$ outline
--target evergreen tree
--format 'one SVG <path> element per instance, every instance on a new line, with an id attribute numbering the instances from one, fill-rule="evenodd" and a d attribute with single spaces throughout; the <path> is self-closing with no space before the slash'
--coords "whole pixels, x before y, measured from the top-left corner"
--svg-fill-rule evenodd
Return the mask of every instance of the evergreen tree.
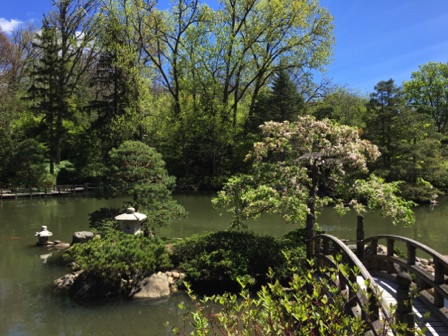
<path id="1" fill-rule="evenodd" d="M 262 124 L 266 121 L 275 121 L 279 122 L 288 121 L 295 121 L 304 109 L 304 99 L 299 93 L 295 84 L 291 79 L 287 71 L 283 69 L 279 69 L 273 79 L 272 86 L 269 93 L 260 94 L 260 98 L 255 105 L 254 110 L 251 114 L 251 118 L 249 121 L 250 128 L 254 131 Z"/>
<path id="2" fill-rule="evenodd" d="M 62 127 L 61 111 L 58 110 L 57 101 L 58 94 L 57 87 L 58 73 L 57 75 L 58 52 L 56 28 L 50 26 L 48 21 L 44 19 L 40 35 L 36 35 L 36 41 L 33 45 L 38 52 L 40 57 L 33 67 L 31 74 L 31 85 L 28 90 L 28 97 L 31 101 L 31 108 L 41 119 L 42 126 L 41 131 L 49 152 L 50 173 L 54 174 L 54 166 L 58 161 L 58 153 L 60 149 L 56 140 L 56 134 L 62 132 L 62 130 L 57 131 L 57 126 Z M 56 121 L 59 114 L 60 122 L 58 126 Z"/>
<path id="3" fill-rule="evenodd" d="M 400 115 L 400 112 L 405 108 L 404 104 L 404 100 L 401 89 L 395 85 L 393 80 L 379 82 L 375 87 L 376 92 L 370 94 L 370 101 L 368 105 L 368 111 L 369 119 L 366 126 L 366 138 L 372 141 L 380 148 L 381 155 L 379 160 L 382 164 L 376 168 L 383 170 L 382 176 L 387 176 L 390 172 L 393 157 L 396 154 L 397 136 L 396 122 Z"/>
<path id="4" fill-rule="evenodd" d="M 379 147 L 382 155 L 373 166 L 374 173 L 383 177 L 390 181 L 403 181 L 401 188 L 404 192 L 404 196 L 419 201 L 428 201 L 432 194 L 440 192 L 433 188 L 431 184 L 441 187 L 445 187 L 447 182 L 446 167 L 446 159 L 442 151 L 441 134 L 437 130 L 429 115 L 419 113 L 417 109 L 405 103 L 404 95 L 402 89 L 396 86 L 392 80 L 379 82 L 375 87 L 376 92 L 372 93 L 370 101 L 367 106 L 368 116 L 366 127 L 365 136 Z"/>
<path id="5" fill-rule="evenodd" d="M 94 10 L 95 0 L 55 0 L 53 4 L 56 10 L 44 16 L 41 33 L 36 36 L 34 47 L 38 50 L 37 59 L 32 70 L 29 97 L 32 101 L 33 108 L 42 119 L 42 124 L 46 132 L 46 139 L 49 149 L 50 173 L 54 174 L 56 165 L 61 162 L 63 146 L 67 136 L 67 130 L 66 121 L 76 122 L 76 113 L 78 109 L 76 95 L 81 80 L 94 58 L 96 50 L 94 40 L 95 35 L 93 22 L 94 18 L 91 14 Z"/>
<path id="6" fill-rule="evenodd" d="M 278 70 L 274 79 L 270 101 L 271 118 L 269 120 L 281 122 L 286 121 L 295 121 L 304 108 L 304 102 L 303 98 L 299 93 L 296 86 L 285 69 L 282 68 Z"/>
<path id="7" fill-rule="evenodd" d="M 175 184 L 175 178 L 169 175 L 165 167 L 165 163 L 159 153 L 153 148 L 139 141 L 125 141 L 117 148 L 111 150 L 107 177 L 106 182 L 106 191 L 109 196 L 128 196 L 132 197 L 132 206 L 141 209 L 147 214 L 149 225 L 162 226 L 167 224 L 173 220 L 185 215 L 185 209 L 172 199 L 172 190 Z"/>
<path id="8" fill-rule="evenodd" d="M 140 94 L 142 78 L 142 63 L 140 59 L 139 47 L 135 37 L 134 27 L 128 23 L 134 19 L 132 11 L 136 9 L 132 3 L 128 3 L 116 1 L 109 1 L 99 14 L 99 22 L 102 28 L 99 32 L 100 39 L 99 56 L 94 69 L 94 74 L 91 79 L 90 86 L 95 93 L 93 98 L 89 103 L 88 109 L 93 117 L 93 121 L 89 130 L 94 137 L 100 140 L 101 158 L 106 159 L 108 152 L 113 148 L 117 148 L 123 141 L 131 139 L 137 136 L 139 125 L 138 117 L 140 106 Z"/>

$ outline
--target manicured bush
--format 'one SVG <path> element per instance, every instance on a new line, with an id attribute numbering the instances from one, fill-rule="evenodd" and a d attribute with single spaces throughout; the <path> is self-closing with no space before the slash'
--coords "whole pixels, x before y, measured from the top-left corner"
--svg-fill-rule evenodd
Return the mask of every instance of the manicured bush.
<path id="1" fill-rule="evenodd" d="M 275 237 L 267 236 L 260 236 L 247 232 L 225 231 L 192 236 L 177 243 L 173 246 L 173 251 L 172 258 L 175 265 L 187 273 L 187 280 L 193 284 L 204 281 L 226 283 L 236 282 L 237 278 L 245 275 L 249 275 L 262 282 L 265 280 L 265 276 L 270 268 L 279 269 L 285 264 L 286 260 L 281 250 L 281 241 Z"/>
<path id="2" fill-rule="evenodd" d="M 119 232 L 110 232 L 101 238 L 95 238 L 85 243 L 73 245 L 65 254 L 65 258 L 73 261 L 76 265 L 87 273 L 109 285 L 121 287 L 125 284 L 123 291 L 131 290 L 132 285 L 145 276 L 160 270 L 167 270 L 171 265 L 168 253 L 164 244 L 159 239 L 145 237 L 141 235 L 136 236 Z"/>
<path id="3" fill-rule="evenodd" d="M 124 212 L 118 208 L 101 208 L 89 214 L 89 227 L 95 231 L 101 234 L 105 234 L 111 231 L 116 231 L 121 230 L 119 222 L 114 219 L 114 217 Z"/>

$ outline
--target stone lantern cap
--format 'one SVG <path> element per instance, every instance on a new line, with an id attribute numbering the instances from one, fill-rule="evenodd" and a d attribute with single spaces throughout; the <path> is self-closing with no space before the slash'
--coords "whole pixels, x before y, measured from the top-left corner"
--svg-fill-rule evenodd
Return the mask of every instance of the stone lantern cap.
<path id="1" fill-rule="evenodd" d="M 131 207 L 127 209 L 126 213 L 121 214 L 115 217 L 115 220 L 120 221 L 140 221 L 140 222 L 146 219 L 147 217 L 146 215 L 138 212 L 136 212 L 134 208 Z"/>
<path id="2" fill-rule="evenodd" d="M 48 237 L 52 236 L 52 232 L 48 231 L 47 226 L 43 225 L 45 226 L 41 226 L 41 231 L 37 232 L 36 232 L 35 236 L 40 237 Z"/>

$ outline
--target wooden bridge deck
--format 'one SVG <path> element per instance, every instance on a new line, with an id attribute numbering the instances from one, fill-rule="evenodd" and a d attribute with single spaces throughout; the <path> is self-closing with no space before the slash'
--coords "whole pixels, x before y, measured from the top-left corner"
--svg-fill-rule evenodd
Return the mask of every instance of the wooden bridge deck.
<path id="1" fill-rule="evenodd" d="M 436 314 L 432 313 L 424 302 L 418 298 L 416 298 L 413 303 L 413 311 L 415 315 L 416 326 L 421 330 L 424 326 L 426 329 L 424 335 L 433 335 L 448 336 L 448 328 L 441 319 L 438 318 Z M 388 306 L 392 305 L 396 306 L 397 285 L 394 281 L 376 276 L 373 276 L 382 293 L 382 297 Z M 362 277 L 358 277 L 358 281 L 362 286 L 363 282 Z M 429 317 L 426 316 L 429 311 Z"/>

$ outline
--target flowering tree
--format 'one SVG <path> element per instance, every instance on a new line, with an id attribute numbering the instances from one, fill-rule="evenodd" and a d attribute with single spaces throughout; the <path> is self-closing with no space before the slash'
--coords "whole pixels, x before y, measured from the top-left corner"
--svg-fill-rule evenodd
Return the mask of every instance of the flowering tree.
<path id="1" fill-rule="evenodd" d="M 375 176 L 368 176 L 368 162 L 376 160 L 380 155 L 377 147 L 366 140 L 361 139 L 356 128 L 338 124 L 330 120 L 317 120 L 309 115 L 292 122 L 268 122 L 261 126 L 263 141 L 255 143 L 251 152 L 247 155 L 246 160 L 252 162 L 252 170 L 251 174 L 232 177 L 213 201 L 215 205 L 227 207 L 233 215 L 232 228 L 246 228 L 245 219 L 255 218 L 264 212 L 279 213 L 289 222 L 306 224 L 313 227 L 320 208 L 331 203 L 341 214 L 351 209 L 355 209 L 358 213 L 379 208 L 382 214 L 393 218 L 394 224 L 402 221 L 405 225 L 413 223 L 414 217 L 411 208 L 413 202 L 407 202 L 397 195 L 399 182 L 387 183 Z"/>

